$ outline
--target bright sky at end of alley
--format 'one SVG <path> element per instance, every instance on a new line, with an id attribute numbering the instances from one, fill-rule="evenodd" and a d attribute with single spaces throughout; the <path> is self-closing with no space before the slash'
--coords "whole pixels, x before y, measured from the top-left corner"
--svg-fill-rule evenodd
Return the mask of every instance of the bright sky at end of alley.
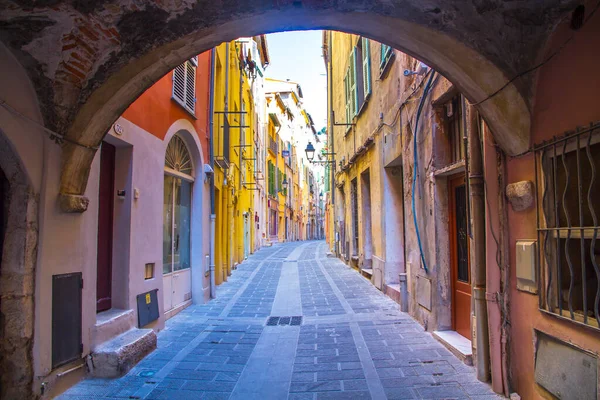
<path id="1" fill-rule="evenodd" d="M 322 31 L 295 31 L 271 34 L 267 35 L 267 40 L 271 61 L 265 72 L 266 77 L 283 80 L 288 79 L 299 84 L 303 92 L 303 107 L 312 115 L 317 131 L 326 126 L 327 108 L 327 85 L 325 65 L 322 56 Z"/>

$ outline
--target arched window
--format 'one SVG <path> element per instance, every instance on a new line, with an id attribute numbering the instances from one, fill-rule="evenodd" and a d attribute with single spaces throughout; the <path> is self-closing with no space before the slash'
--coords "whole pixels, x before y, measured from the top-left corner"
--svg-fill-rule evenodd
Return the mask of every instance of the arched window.
<path id="1" fill-rule="evenodd" d="M 165 291 L 164 298 L 164 308 L 166 312 L 191 298 L 191 214 L 193 178 L 193 164 L 190 152 L 183 139 L 176 134 L 170 141 L 166 150 L 164 170 L 163 237 L 163 286 Z"/>
<path id="2" fill-rule="evenodd" d="M 191 156 L 187 146 L 181 137 L 176 134 L 170 141 L 167 147 L 165 159 L 165 169 L 169 172 L 177 172 L 188 176 L 188 177 L 193 179 L 193 166 Z"/>

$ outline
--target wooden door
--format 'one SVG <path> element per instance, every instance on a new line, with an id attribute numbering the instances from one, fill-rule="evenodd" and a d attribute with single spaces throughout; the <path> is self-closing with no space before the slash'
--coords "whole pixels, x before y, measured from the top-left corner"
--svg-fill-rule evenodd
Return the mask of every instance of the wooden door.
<path id="1" fill-rule="evenodd" d="M 115 165 L 115 147 L 103 141 L 101 148 L 100 169 L 99 198 L 98 223 L 97 248 L 97 313 L 111 308 L 112 266 L 113 229 L 114 187 Z"/>
<path id="2" fill-rule="evenodd" d="M 466 338 L 471 339 L 471 323 L 470 319 L 471 311 L 471 284 L 469 250 L 469 239 L 467 233 L 467 225 L 468 221 L 466 187 L 464 174 L 449 179 L 449 225 L 450 247 L 450 263 L 452 275 L 452 314 L 453 329 Z"/>

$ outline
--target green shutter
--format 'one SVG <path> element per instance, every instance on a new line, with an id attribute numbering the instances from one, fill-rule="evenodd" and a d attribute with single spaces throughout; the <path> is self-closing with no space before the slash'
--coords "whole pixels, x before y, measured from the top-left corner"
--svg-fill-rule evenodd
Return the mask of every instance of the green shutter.
<path id="1" fill-rule="evenodd" d="M 348 69 L 345 76 L 344 80 L 345 100 L 346 124 L 347 123 L 351 123 L 351 119 L 352 119 L 350 111 L 350 90 L 349 73 L 349 69 Z"/>
<path id="2" fill-rule="evenodd" d="M 282 173 L 280 169 L 278 167 L 277 172 L 277 191 L 278 193 L 282 191 Z"/>
<path id="3" fill-rule="evenodd" d="M 384 69 L 387 63 L 387 62 L 391 56 L 392 52 L 392 48 L 389 46 L 382 44 L 381 45 L 381 51 L 380 66 L 380 70 Z"/>
<path id="4" fill-rule="evenodd" d="M 352 52 L 351 56 L 350 65 L 351 69 L 350 78 L 351 85 L 350 86 L 352 101 L 351 108 L 353 118 L 358 112 L 358 97 L 357 74 L 357 57 L 356 46 Z"/>
<path id="5" fill-rule="evenodd" d="M 273 164 L 270 160 L 268 163 L 268 180 L 269 178 L 268 186 L 268 190 L 270 195 L 273 195 L 274 191 L 274 171 Z"/>
<path id="6" fill-rule="evenodd" d="M 370 49 L 369 40 L 366 38 L 362 38 L 363 71 L 364 95 L 365 99 L 370 95 L 371 91 L 371 72 L 370 53 Z"/>

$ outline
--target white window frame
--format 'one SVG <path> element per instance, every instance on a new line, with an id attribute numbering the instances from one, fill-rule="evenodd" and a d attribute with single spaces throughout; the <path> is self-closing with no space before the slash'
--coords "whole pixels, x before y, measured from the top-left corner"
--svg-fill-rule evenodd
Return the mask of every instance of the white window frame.
<path id="1" fill-rule="evenodd" d="M 172 98 L 187 111 L 195 117 L 196 92 L 195 94 L 196 86 L 196 66 L 191 61 L 187 61 L 174 69 L 172 77 L 173 82 L 172 93 Z"/>

